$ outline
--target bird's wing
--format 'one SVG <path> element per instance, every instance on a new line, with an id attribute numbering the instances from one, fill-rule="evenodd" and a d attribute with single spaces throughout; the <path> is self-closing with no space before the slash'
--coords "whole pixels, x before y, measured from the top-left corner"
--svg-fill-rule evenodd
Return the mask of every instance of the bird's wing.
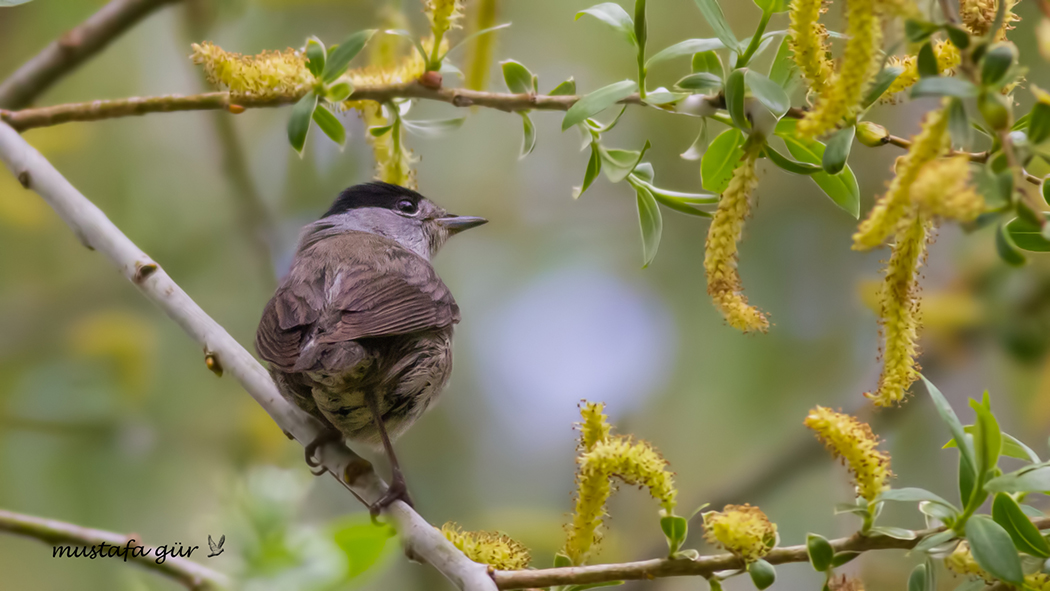
<path id="1" fill-rule="evenodd" d="M 223 534 L 220 538 L 220 539 L 217 546 L 218 546 L 219 549 L 221 549 L 225 541 L 225 535 Z"/>
<path id="2" fill-rule="evenodd" d="M 216 550 L 216 546 L 212 538 L 209 533 L 208 538 L 209 549 L 213 554 Z"/>
<path id="3" fill-rule="evenodd" d="M 361 339 L 406 334 L 445 327 L 459 321 L 459 310 L 450 292 L 427 261 L 390 240 L 371 234 L 352 232 L 326 239 L 311 246 L 298 256 L 289 276 L 266 307 L 256 336 L 256 345 L 261 357 L 278 368 L 291 371 L 311 336 L 315 344 L 329 344 Z"/>

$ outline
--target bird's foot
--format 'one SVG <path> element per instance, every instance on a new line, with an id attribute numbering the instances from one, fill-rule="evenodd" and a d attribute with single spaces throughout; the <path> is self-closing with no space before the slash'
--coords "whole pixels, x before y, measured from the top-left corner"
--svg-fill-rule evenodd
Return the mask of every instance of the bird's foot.
<path id="1" fill-rule="evenodd" d="M 329 428 L 318 434 L 316 438 L 304 447 L 305 461 L 311 469 L 311 473 L 317 476 L 321 475 L 328 470 L 320 463 L 319 458 L 315 458 L 318 449 L 329 443 L 342 440 L 342 434 L 337 430 Z"/>
<path id="2" fill-rule="evenodd" d="M 387 507 L 398 500 L 402 501 L 411 507 L 415 507 L 407 490 L 407 485 L 403 476 L 399 469 L 395 469 L 392 475 L 392 480 L 389 487 L 381 498 L 368 507 L 373 520 Z"/>

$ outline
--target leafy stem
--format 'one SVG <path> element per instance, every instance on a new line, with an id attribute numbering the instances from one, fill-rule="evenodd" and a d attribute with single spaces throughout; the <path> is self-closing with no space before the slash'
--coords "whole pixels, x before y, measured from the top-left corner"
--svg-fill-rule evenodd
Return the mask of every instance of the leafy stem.
<path id="1" fill-rule="evenodd" d="M 751 58 L 757 50 L 762 40 L 766 28 L 772 15 L 772 11 L 766 8 L 763 12 L 760 22 L 745 51 L 737 62 L 737 68 L 741 68 L 746 67 Z"/>

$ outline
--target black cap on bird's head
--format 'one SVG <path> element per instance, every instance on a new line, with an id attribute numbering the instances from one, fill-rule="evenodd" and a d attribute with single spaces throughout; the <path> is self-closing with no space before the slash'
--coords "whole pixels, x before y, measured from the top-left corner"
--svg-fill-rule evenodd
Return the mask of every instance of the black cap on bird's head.
<path id="1" fill-rule="evenodd" d="M 352 186 L 343 190 L 319 222 L 336 223 L 348 230 L 370 232 L 388 237 L 427 258 L 434 254 L 451 235 L 486 223 L 485 218 L 452 215 L 416 191 L 393 184 L 375 181 Z"/>

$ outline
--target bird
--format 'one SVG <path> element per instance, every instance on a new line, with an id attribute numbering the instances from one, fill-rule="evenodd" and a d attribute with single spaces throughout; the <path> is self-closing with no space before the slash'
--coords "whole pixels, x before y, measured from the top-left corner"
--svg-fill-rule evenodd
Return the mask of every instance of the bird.
<path id="1" fill-rule="evenodd" d="M 220 555 L 224 550 L 222 547 L 225 541 L 225 535 L 223 534 L 220 539 L 217 545 L 214 541 L 209 533 L 208 538 L 208 543 L 210 551 L 211 552 L 208 556 L 208 558 L 214 557 Z"/>
<path id="2" fill-rule="evenodd" d="M 302 229 L 290 269 L 265 307 L 256 334 L 256 349 L 283 396 L 322 422 L 326 430 L 305 446 L 306 461 L 313 469 L 320 465 L 313 457 L 321 445 L 333 440 L 346 440 L 384 451 L 391 466 L 391 483 L 384 495 L 369 507 L 373 516 L 398 499 L 413 504 L 391 442 L 422 415 L 447 385 L 451 373 L 453 326 L 460 321 L 460 309 L 430 261 L 451 236 L 488 222 L 482 217 L 453 215 L 415 190 L 378 181 L 350 186 L 341 192 L 323 216 Z"/>

